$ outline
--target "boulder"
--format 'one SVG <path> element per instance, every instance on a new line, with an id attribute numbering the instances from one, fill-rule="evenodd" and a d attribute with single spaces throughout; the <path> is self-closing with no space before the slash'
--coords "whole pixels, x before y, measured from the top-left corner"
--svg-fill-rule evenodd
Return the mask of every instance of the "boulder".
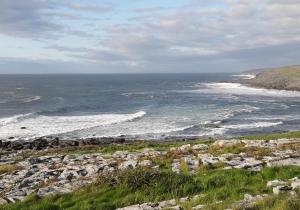
<path id="1" fill-rule="evenodd" d="M 137 163 L 139 163 L 135 160 L 127 160 L 129 161 L 124 161 L 124 162 L 120 164 L 118 168 L 122 170 L 129 169 L 133 169 L 137 167 Z"/>
<path id="2" fill-rule="evenodd" d="M 187 145 L 183 145 L 180 147 L 179 148 L 180 151 L 184 152 L 188 151 L 191 147 L 191 145 L 189 144 L 185 144 Z"/>
<path id="3" fill-rule="evenodd" d="M 273 181 L 268 181 L 267 183 L 267 187 L 275 187 L 281 185 L 286 185 L 287 183 L 287 182 L 280 180 L 271 180 Z"/>
<path id="4" fill-rule="evenodd" d="M 240 140 L 219 140 L 215 141 L 212 145 L 212 146 L 217 147 L 222 147 L 220 148 L 225 147 L 230 147 L 241 144 L 243 142 Z"/>
<path id="5" fill-rule="evenodd" d="M 143 203 L 145 204 L 140 204 L 129 206 L 123 208 L 119 208 L 115 210 L 159 210 L 158 205 L 157 203 Z"/>
<path id="6" fill-rule="evenodd" d="M 0 197 L 0 205 L 7 204 L 8 203 L 7 200 L 4 199 Z"/>
<path id="7" fill-rule="evenodd" d="M 198 210 L 203 209 L 207 206 L 203 205 L 198 205 L 194 207 L 193 206 L 192 210 Z"/>
<path id="8" fill-rule="evenodd" d="M 150 160 L 144 160 L 140 162 L 139 165 L 140 166 L 144 167 L 148 167 L 152 166 L 152 161 Z"/>
<path id="9" fill-rule="evenodd" d="M 285 185 L 280 185 L 273 188 L 273 192 L 276 196 L 277 195 L 281 193 L 288 192 L 292 190 L 292 187 Z"/>
<path id="10" fill-rule="evenodd" d="M 298 181 L 295 181 L 291 183 L 291 187 L 295 190 L 296 189 L 300 189 L 300 180 L 296 180 Z"/>
<path id="11" fill-rule="evenodd" d="M 208 145 L 204 144 L 195 144 L 197 145 L 193 145 L 192 148 L 194 150 L 207 150 L 208 149 Z"/>
<path id="12" fill-rule="evenodd" d="M 173 200 L 168 200 L 159 202 L 159 208 L 168 208 L 176 205 L 177 203 L 175 199 L 171 199 Z"/>

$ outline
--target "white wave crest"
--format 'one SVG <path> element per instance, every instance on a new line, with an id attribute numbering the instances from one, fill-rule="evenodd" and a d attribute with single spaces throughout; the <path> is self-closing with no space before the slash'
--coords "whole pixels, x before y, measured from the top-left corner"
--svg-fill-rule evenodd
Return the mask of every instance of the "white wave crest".
<path id="1" fill-rule="evenodd" d="M 9 124 L 17 123 L 22 120 L 28 118 L 32 117 L 36 114 L 32 113 L 27 113 L 29 114 L 23 114 L 17 115 L 10 117 L 4 118 L 0 118 L 0 127 L 3 126 L 5 126 Z"/>
<path id="2" fill-rule="evenodd" d="M 271 127 L 283 124 L 283 122 L 281 121 L 277 122 L 259 122 L 243 124 L 231 125 L 224 125 L 223 128 L 230 129 L 243 129 L 260 128 Z"/>
<path id="3" fill-rule="evenodd" d="M 208 94 L 217 94 L 244 95 L 255 95 L 260 96 L 279 97 L 300 97 L 300 92 L 298 91 L 294 91 L 278 90 L 272 89 L 256 88 L 247 86 L 237 83 L 203 83 L 201 84 L 200 85 L 200 89 L 196 90 L 192 90 L 192 92 Z"/>
<path id="4" fill-rule="evenodd" d="M 36 96 L 32 97 L 26 98 L 22 100 L 23 103 L 27 103 L 40 100 L 41 98 L 41 96 Z"/>
<path id="5" fill-rule="evenodd" d="M 254 74 L 239 74 L 237 75 L 231 75 L 234 77 L 238 77 L 242 79 L 252 79 L 256 78 L 256 75 Z"/>
<path id="6" fill-rule="evenodd" d="M 23 118 L 19 116 L 16 116 L 9 118 L 0 119 L 3 125 L 0 129 L 0 138 L 7 138 L 12 136 L 18 138 L 31 138 L 50 135 L 54 135 L 66 133 L 95 127 L 121 123 L 123 122 L 130 121 L 143 117 L 147 113 L 143 111 L 138 112 L 133 114 L 105 114 L 82 116 L 52 116 L 36 115 L 32 117 L 27 117 Z M 25 127 L 25 130 L 20 128 Z"/>

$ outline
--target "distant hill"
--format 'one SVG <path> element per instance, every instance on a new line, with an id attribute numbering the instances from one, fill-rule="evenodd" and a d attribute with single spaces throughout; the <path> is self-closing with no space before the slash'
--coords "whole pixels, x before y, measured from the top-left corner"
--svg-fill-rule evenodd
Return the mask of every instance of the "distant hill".
<path id="1" fill-rule="evenodd" d="M 298 66 L 292 66 L 276 68 L 268 69 L 264 69 L 249 71 L 246 72 L 248 73 L 252 73 L 256 75 L 256 77 L 252 79 L 244 79 L 238 80 L 239 83 L 260 87 L 271 89 L 275 89 L 294 90 L 300 91 L 300 65 L 296 65 Z"/>

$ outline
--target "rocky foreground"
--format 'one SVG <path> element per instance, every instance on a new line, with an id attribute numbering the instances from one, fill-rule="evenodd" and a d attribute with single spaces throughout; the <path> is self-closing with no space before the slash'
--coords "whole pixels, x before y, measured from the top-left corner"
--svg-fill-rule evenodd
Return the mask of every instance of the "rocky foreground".
<path id="1" fill-rule="evenodd" d="M 218 167 L 224 170 L 241 169 L 259 171 L 266 167 L 283 166 L 300 166 L 300 139 L 281 139 L 268 141 L 256 140 L 219 140 L 212 143 L 190 144 L 184 144 L 177 147 L 173 147 L 163 150 L 156 150 L 152 148 L 144 148 L 140 150 L 132 152 L 126 151 L 116 151 L 110 154 L 101 153 L 85 154 L 60 154 L 36 155 L 31 154 L 29 157 L 23 156 L 29 149 L 16 151 L 2 150 L 0 164 L 0 170 L 5 167 L 10 169 L 1 173 L 0 178 L 0 204 L 11 203 L 24 200 L 29 194 L 36 193 L 40 197 L 56 194 L 62 194 L 71 192 L 94 182 L 100 174 L 109 174 L 117 171 L 128 170 L 140 167 L 143 168 L 150 168 L 154 170 L 160 170 L 161 166 L 157 160 L 171 159 L 170 169 L 175 173 L 187 173 L 194 174 L 198 172 L 201 167 Z M 125 210 L 146 209 L 181 209 L 182 202 L 183 203 L 204 195 L 197 195 L 192 197 L 187 196 L 178 200 L 162 201 L 158 203 L 147 203 L 121 208 Z M 279 194 L 285 192 L 295 195 L 300 187 L 300 181 L 296 176 L 292 179 L 288 180 L 274 180 L 268 183 L 268 187 L 272 188 L 274 194 Z M 253 205 L 257 200 L 261 200 L 270 195 L 253 195 L 245 194 L 245 199 L 232 204 L 231 208 L 236 208 L 242 206 Z M 205 209 L 205 205 L 198 204 L 192 209 Z M 242 152 L 229 152 L 232 151 L 244 151 Z"/>

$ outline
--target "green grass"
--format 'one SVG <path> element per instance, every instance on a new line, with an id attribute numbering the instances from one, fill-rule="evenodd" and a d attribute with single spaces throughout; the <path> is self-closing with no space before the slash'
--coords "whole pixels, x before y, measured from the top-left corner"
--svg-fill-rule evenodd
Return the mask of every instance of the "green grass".
<path id="1" fill-rule="evenodd" d="M 24 209 L 39 210 L 54 210 L 58 209 L 73 210 L 84 210 L 99 209 L 108 210 L 143 202 L 152 202 L 204 193 L 205 197 L 201 198 L 195 203 L 187 203 L 184 209 L 189 209 L 197 203 L 208 204 L 222 200 L 224 205 L 226 205 L 243 198 L 244 193 L 249 193 L 253 195 L 271 192 L 266 186 L 267 180 L 292 178 L 296 176 L 300 176 L 300 167 L 282 167 L 280 168 L 267 168 L 260 172 L 254 172 L 246 170 L 222 170 L 218 169 L 208 170 L 202 170 L 196 175 L 180 174 L 180 175 L 165 171 L 158 171 L 147 169 L 140 169 L 118 172 L 114 174 L 100 176 L 98 182 L 91 185 L 80 190 L 69 194 L 52 196 L 41 199 L 34 195 L 30 196 L 26 201 L 2 206 L 1 205 L 0 209 L 5 210 L 20 210 Z"/>
<path id="2" fill-rule="evenodd" d="M 290 67 L 280 68 L 279 71 L 280 72 L 286 75 L 290 76 L 294 78 L 300 79 L 300 66 L 293 66 L 295 67 Z"/>
<path id="3" fill-rule="evenodd" d="M 294 131 L 292 132 L 285 133 L 271 134 L 258 135 L 252 136 L 247 136 L 241 137 L 238 139 L 255 140 L 271 140 L 283 138 L 300 138 L 300 131 Z"/>
<path id="4" fill-rule="evenodd" d="M 287 195 L 276 196 L 272 196 L 258 203 L 253 209 L 254 210 L 299 210 L 300 208 L 300 196 L 292 197 L 291 196 L 287 194 Z"/>

